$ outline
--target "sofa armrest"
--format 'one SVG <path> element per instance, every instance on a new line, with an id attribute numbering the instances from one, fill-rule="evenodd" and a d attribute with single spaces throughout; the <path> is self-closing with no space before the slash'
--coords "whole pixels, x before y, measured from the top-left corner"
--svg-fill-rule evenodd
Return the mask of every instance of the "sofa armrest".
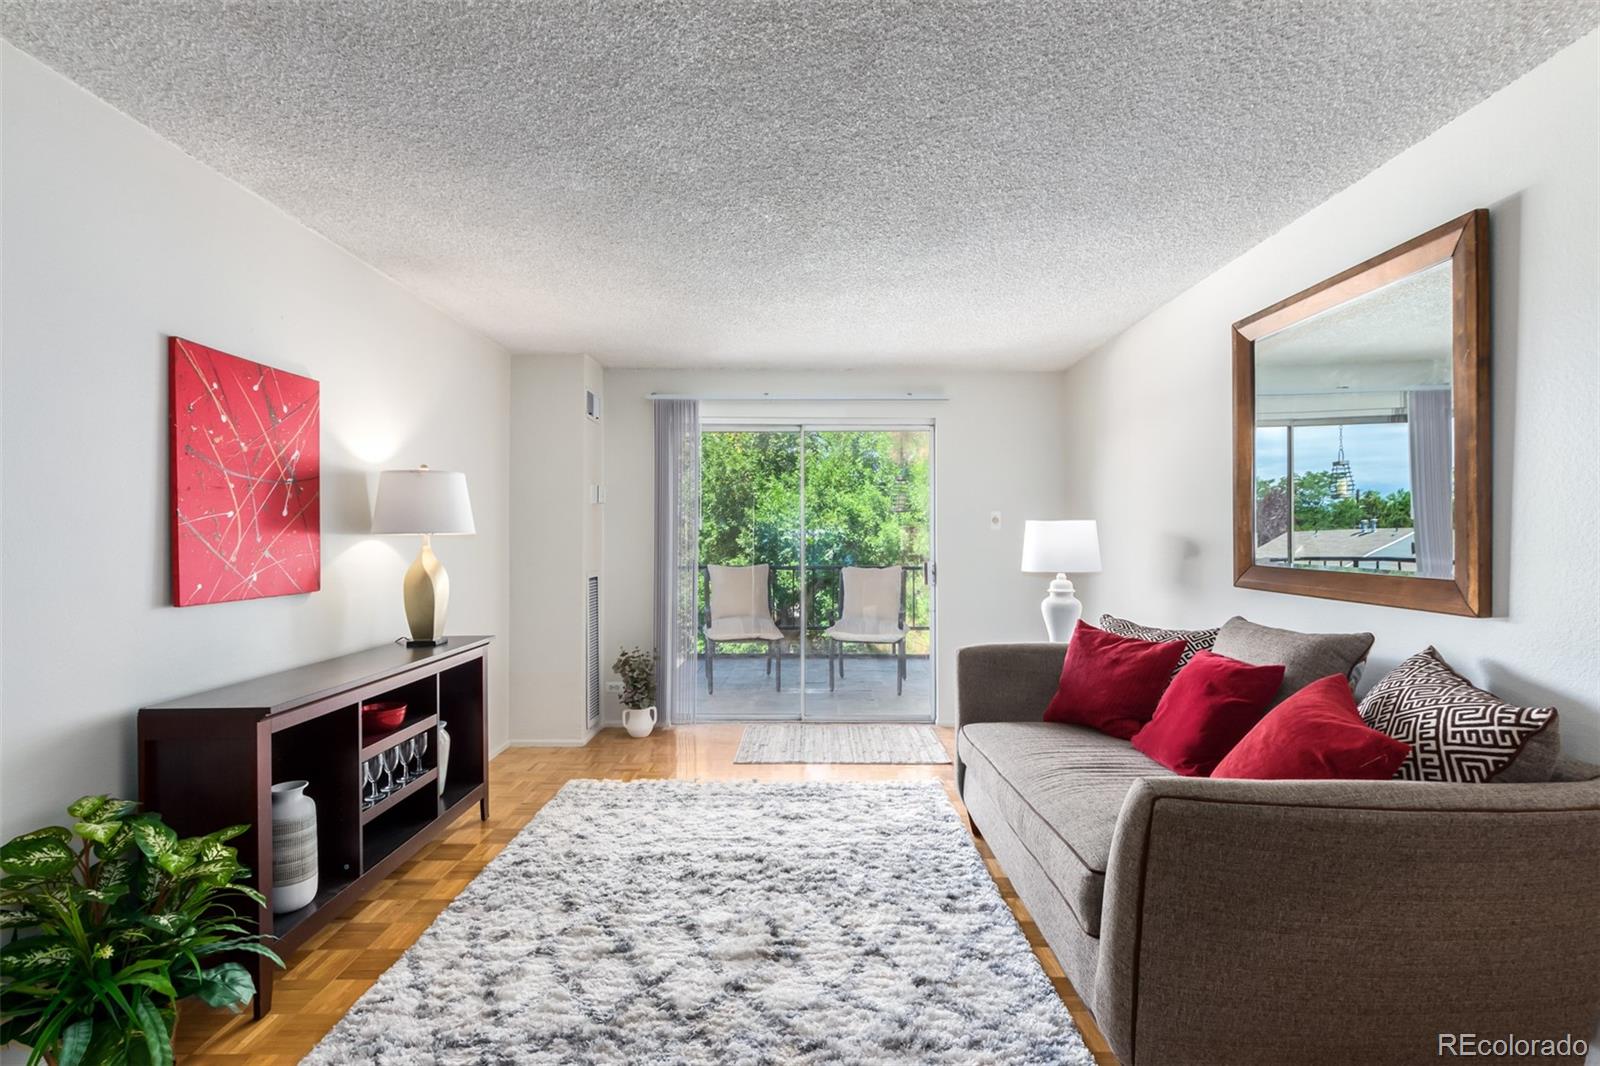
<path id="1" fill-rule="evenodd" d="M 1438 1058 L 1441 1033 L 1589 1039 L 1600 1008 L 1600 783 L 1448 785 L 1404 782 L 1266 782 L 1152 777 L 1133 786 L 1120 813 L 1107 870 L 1093 1010 L 1101 1028 L 1126 1066 L 1223 1061 L 1234 1063 L 1410 1063 Z"/>
<path id="2" fill-rule="evenodd" d="M 1012 643 L 968 646 L 958 650 L 957 657 L 957 727 L 978 722 L 1038 721 L 1058 688 L 1066 649 L 1066 645 L 1046 643 Z"/>
<path id="3" fill-rule="evenodd" d="M 957 651 L 957 733 L 965 725 L 982 722 L 1039 721 L 1058 687 L 1067 646 L 1048 643 L 1012 643 L 967 646 Z M 958 746 L 955 765 L 958 790 L 962 787 L 965 773 Z"/>

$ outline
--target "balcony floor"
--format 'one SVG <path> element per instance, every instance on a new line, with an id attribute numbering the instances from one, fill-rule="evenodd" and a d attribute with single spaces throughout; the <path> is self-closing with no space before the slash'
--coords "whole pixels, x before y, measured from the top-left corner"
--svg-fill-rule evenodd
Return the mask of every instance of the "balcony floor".
<path id="1" fill-rule="evenodd" d="M 805 692 L 805 719 L 815 721 L 893 721 L 930 722 L 934 719 L 931 662 L 928 657 L 909 657 L 903 694 L 895 695 L 895 659 L 888 657 L 850 657 L 845 665 L 846 677 L 836 678 L 834 692 L 828 690 L 828 659 L 813 655 L 808 659 Z M 699 663 L 696 712 L 698 721 L 729 721 L 800 720 L 799 658 L 785 657 L 783 664 L 783 692 L 776 692 L 773 678 L 767 675 L 763 658 L 718 654 L 715 666 L 716 694 L 707 694 L 704 656 Z"/>

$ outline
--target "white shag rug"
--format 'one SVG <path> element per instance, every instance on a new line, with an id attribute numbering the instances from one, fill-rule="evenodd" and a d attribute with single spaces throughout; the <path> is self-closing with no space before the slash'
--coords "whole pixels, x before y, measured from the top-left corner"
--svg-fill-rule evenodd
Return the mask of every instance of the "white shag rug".
<path id="1" fill-rule="evenodd" d="M 844 724 L 779 723 L 745 725 L 734 763 L 942 764 L 951 762 L 949 754 L 931 726 L 898 724 Z"/>
<path id="2" fill-rule="evenodd" d="M 464 891 L 304 1060 L 308 1064 L 718 1064 L 1063 1064 L 1091 1066 L 1093 1060 L 938 784 L 616 782 L 584 780 L 569 783 Z"/>

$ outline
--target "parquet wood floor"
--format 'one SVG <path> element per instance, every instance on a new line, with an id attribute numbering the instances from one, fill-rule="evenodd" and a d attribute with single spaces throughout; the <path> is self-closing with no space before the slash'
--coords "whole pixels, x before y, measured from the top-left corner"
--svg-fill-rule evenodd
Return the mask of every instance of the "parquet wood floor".
<path id="1" fill-rule="evenodd" d="M 512 748 L 491 763 L 491 820 L 480 823 L 474 810 L 296 952 L 275 985 L 273 1011 L 262 1021 L 186 1005 L 178 1027 L 178 1061 L 186 1066 L 290 1066 L 297 1063 L 452 900 L 568 780 L 579 778 L 642 779 L 663 778 L 745 780 L 938 780 L 962 815 L 951 766 L 735 765 L 733 761 L 743 727 L 732 723 L 689 726 L 636 741 L 617 728 L 606 730 L 583 748 Z M 1101 1066 L 1117 1066 L 1115 1058 L 983 840 L 976 841 L 1001 892 Z M 953 746 L 953 731 L 939 729 L 947 748 Z"/>

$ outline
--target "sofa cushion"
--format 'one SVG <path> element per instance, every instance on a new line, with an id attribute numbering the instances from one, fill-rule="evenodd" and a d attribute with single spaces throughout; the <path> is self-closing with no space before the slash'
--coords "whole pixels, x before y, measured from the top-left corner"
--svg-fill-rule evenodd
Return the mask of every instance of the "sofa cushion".
<path id="1" fill-rule="evenodd" d="M 1569 779 L 1560 776 L 1563 759 L 1558 714 L 1554 714 L 1547 725 L 1527 741 L 1510 764 L 1491 776 L 1489 780 L 1494 783 L 1538 783 Z M 1590 774 L 1588 780 L 1598 775 Z"/>
<path id="2" fill-rule="evenodd" d="M 1123 741 L 1080 726 L 1040 722 L 976 723 L 962 727 L 957 735 L 958 753 L 967 766 L 967 787 L 982 786 L 1001 810 L 1009 828 L 1052 879 L 1085 932 L 1098 937 L 1105 872 L 1119 813 L 1128 790 L 1141 778 L 1173 775 Z"/>
<path id="3" fill-rule="evenodd" d="M 1212 649 L 1219 633 L 1219 628 L 1195 630 L 1173 629 L 1147 626 L 1108 614 L 1101 614 L 1098 628 L 1120 636 L 1158 643 L 1181 640 L 1185 643 L 1185 650 L 1173 672 L 1174 676 L 1200 651 Z"/>
<path id="4" fill-rule="evenodd" d="M 1551 770 L 1549 780 L 1553 782 L 1575 782 L 1600 780 L 1600 766 L 1560 753 L 1557 757 Z M 1507 782 L 1507 778 L 1502 774 L 1493 779 L 1498 782 Z M 1552 729 L 1558 723 L 1552 723 Z"/>
<path id="5" fill-rule="evenodd" d="M 1237 616 L 1222 625 L 1213 649 L 1216 653 L 1257 665 L 1280 664 L 1285 666 L 1284 681 L 1274 701 L 1274 705 L 1313 682 L 1334 672 L 1346 676 L 1354 685 L 1374 641 L 1372 633 L 1327 634 L 1307 633 L 1259 625 Z"/>
<path id="6" fill-rule="evenodd" d="M 1065 657 L 1058 689 L 1043 714 L 1045 722 L 1085 725 L 1110 736 L 1127 740 L 1148 722 L 1171 679 L 1175 664 L 1186 648 L 1182 641 L 1155 643 L 1110 634 L 1079 621 Z"/>
<path id="7" fill-rule="evenodd" d="M 1529 782 L 1548 781 L 1559 752 L 1556 708 L 1515 706 L 1473 685 L 1450 667 L 1431 646 L 1398 665 L 1371 690 L 1358 708 L 1366 724 L 1412 746 L 1410 756 L 1401 764 L 1397 776 L 1407 780 L 1450 782 L 1478 782 L 1497 780 Z"/>
<path id="8" fill-rule="evenodd" d="M 1345 676 L 1333 673 L 1300 690 L 1265 716 L 1215 767 L 1210 777 L 1273 780 L 1389 780 L 1410 751 L 1410 746 L 1366 725 L 1361 718 Z"/>
<path id="9" fill-rule="evenodd" d="M 1203 650 L 1180 671 L 1164 693 L 1152 719 L 1132 739 L 1132 746 L 1167 768 L 1185 776 L 1207 776 L 1264 716 L 1282 682 L 1285 670 L 1281 664 L 1254 665 Z"/>

